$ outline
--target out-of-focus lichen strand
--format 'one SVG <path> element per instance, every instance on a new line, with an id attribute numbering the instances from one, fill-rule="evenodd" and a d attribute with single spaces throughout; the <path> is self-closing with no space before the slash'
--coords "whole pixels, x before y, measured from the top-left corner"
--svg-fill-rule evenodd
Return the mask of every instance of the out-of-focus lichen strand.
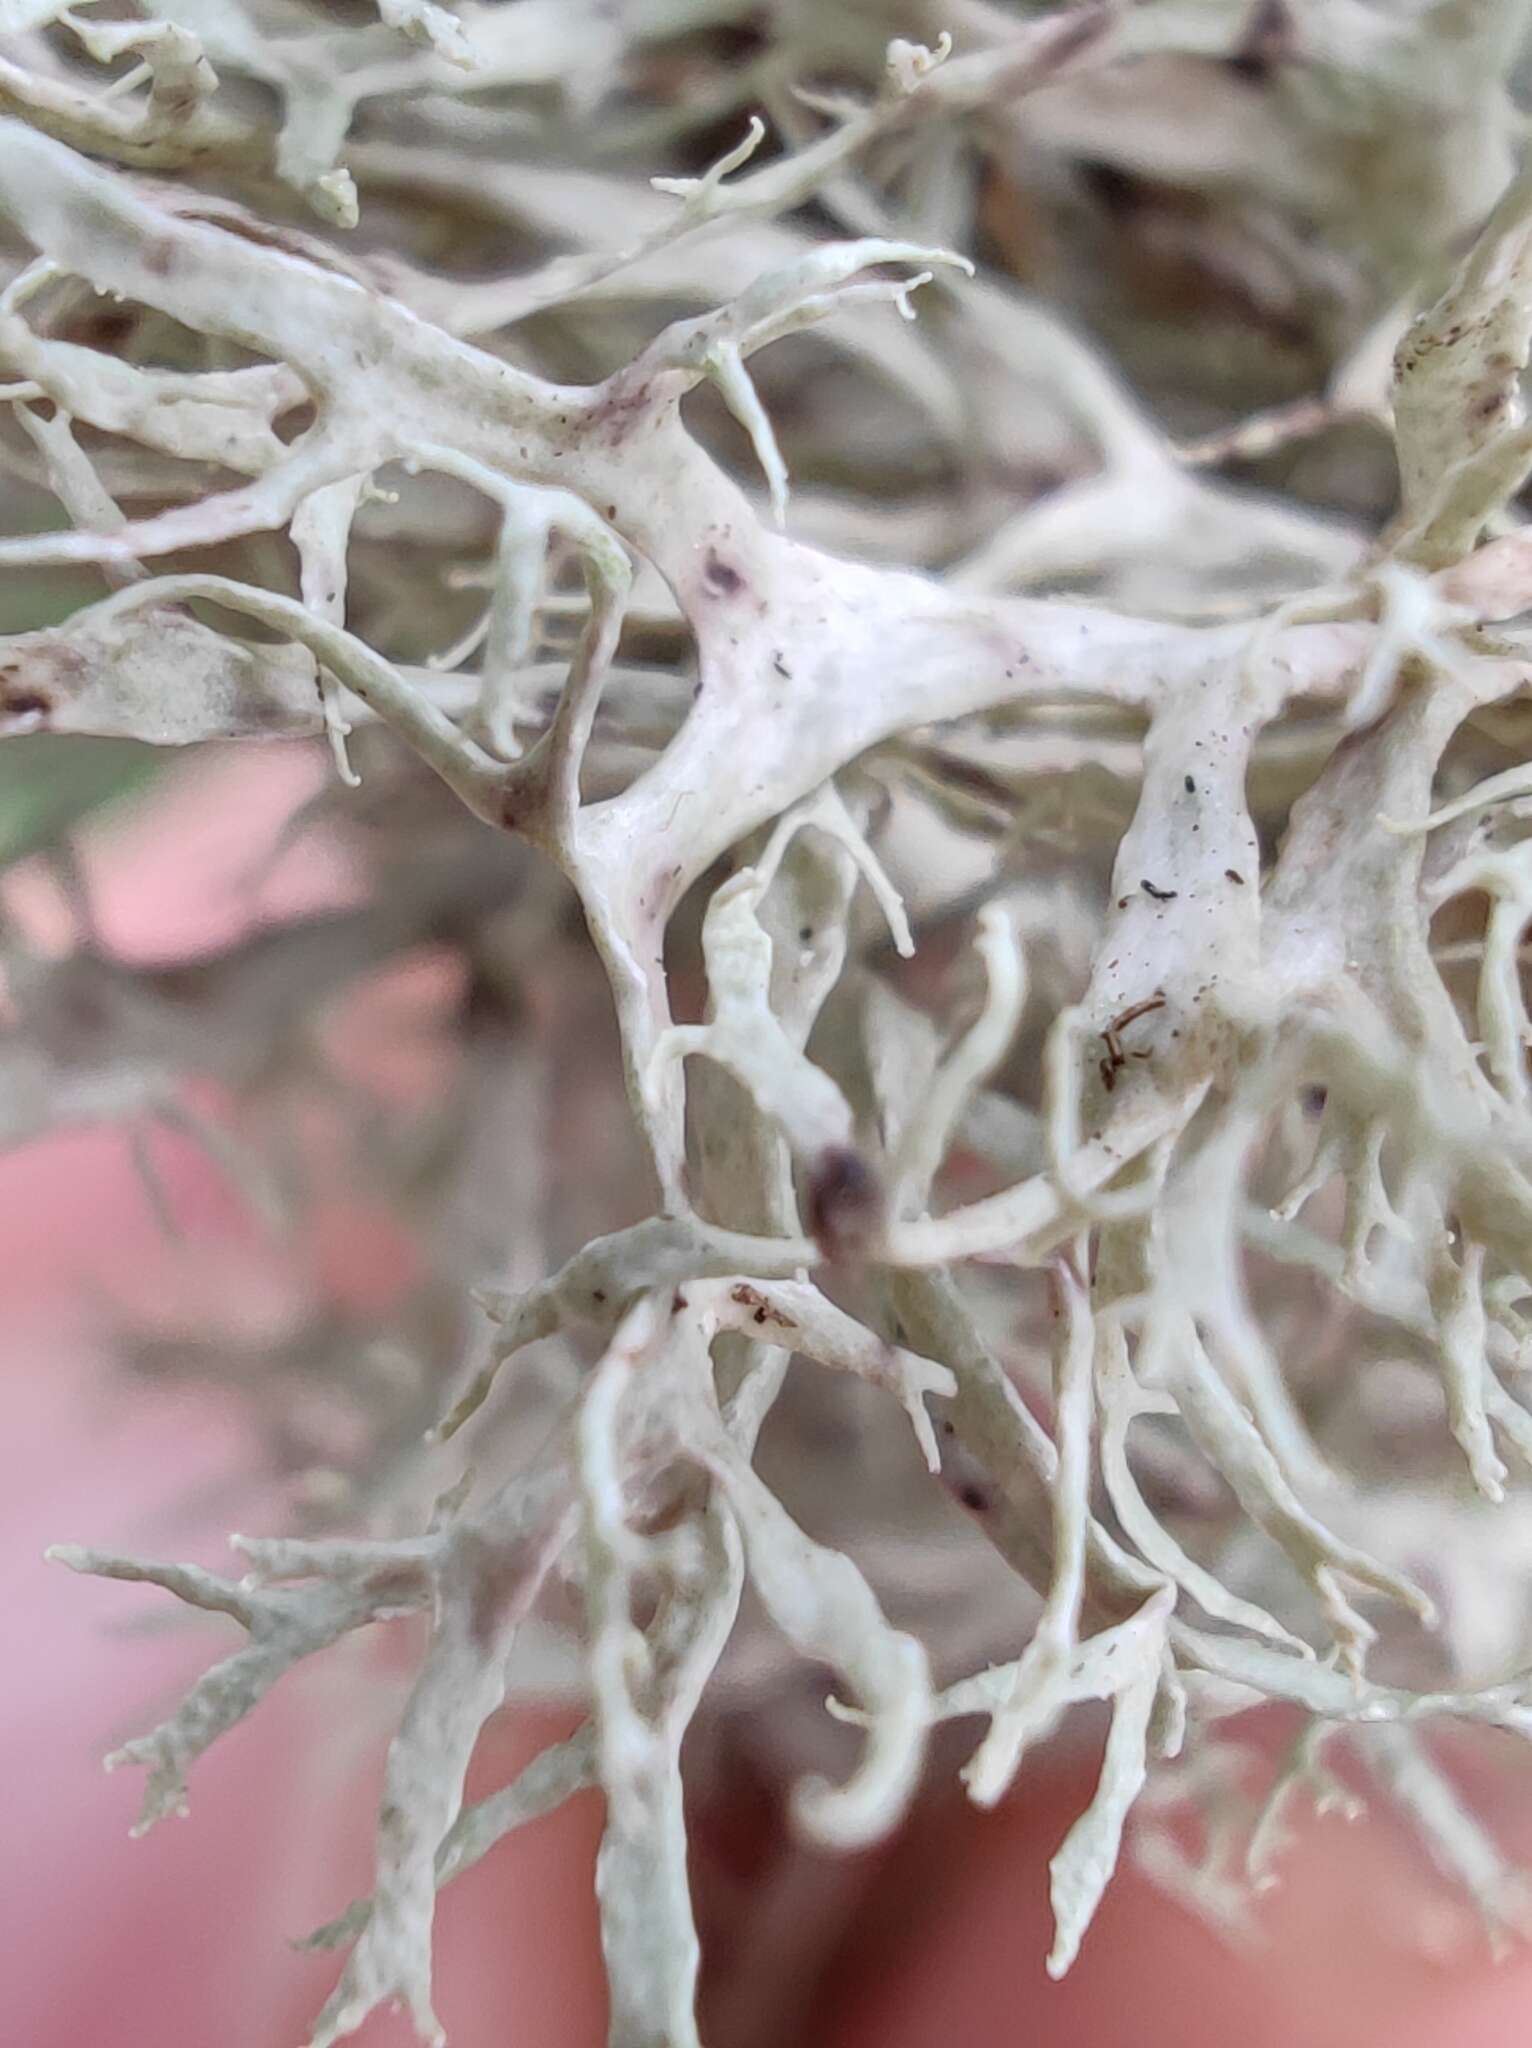
<path id="1" fill-rule="evenodd" d="M 415 947 L 451 948 L 468 982 L 456 1078 L 415 1146 L 356 1139 L 422 1240 L 423 1278 L 393 1350 L 314 1312 L 265 1358 L 272 1420 L 319 1363 L 373 1406 L 368 1444 L 306 1474 L 318 1534 L 237 1541 L 245 1577 L 60 1546 L 72 1569 L 153 1584 L 245 1632 L 161 1724 L 117 1753 L 149 1770 L 142 1825 L 183 1809 L 194 1761 L 296 1664 L 375 1622 L 423 1611 L 430 1624 L 386 1760 L 372 1893 L 310 1939 L 350 1951 L 312 2041 L 334 2043 L 393 2000 L 432 2043 L 435 1893 L 512 1829 L 594 1784 L 607 1813 L 596 1875 L 616 2048 L 698 2048 L 698 1970 L 680 1748 L 713 1708 L 785 1714 L 767 1673 L 822 1666 L 834 1691 L 784 1753 L 840 1757 L 791 1787 L 793 1824 L 836 1849 L 885 1837 L 916 1797 L 936 1724 L 979 1723 L 963 1782 L 989 1805 L 1078 1701 L 1111 1710 L 1097 1793 L 1053 1858 L 1054 1973 L 1073 1964 L 1135 1817 L 1146 1865 L 1227 1928 L 1274 1875 L 1294 1802 L 1349 1806 L 1340 1756 L 1406 1815 L 1500 1940 L 1525 1918 L 1523 1889 L 1427 1747 L 1437 1720 L 1532 1732 L 1532 1612 L 1483 1590 L 1532 1541 L 1532 1089 L 1527 1078 L 1532 547 L 1523 531 L 1532 187 L 1519 161 L 1525 0 L 1092 0 L 1050 11 L 876 0 L 835 8 L 380 1 L 372 14 L 273 0 L 144 0 L 131 14 L 0 0 L 1 588 L 66 575 L 71 600 L 0 641 L 0 729 L 151 742 L 323 736 L 336 785 L 294 828 L 351 832 L 374 887 L 361 907 L 266 932 L 184 969 L 121 966 L 90 935 L 62 962 L 7 936 L 3 1138 L 109 1118 L 164 1124 L 204 1142 L 264 1216 L 298 1199 L 261 1149 L 184 1098 L 193 1073 L 249 1100 L 331 1084 L 301 1019 Z M 558 1122 L 606 1044 L 564 1022 L 602 973 L 636 1142 L 609 1175 Z M 468 1764 L 507 1692 L 572 1697 L 584 1720 L 511 1785 L 465 1807 Z M 1263 1800 L 1245 1796 L 1238 1716 L 1265 1701 L 1292 1711 L 1294 1747 Z M 838 1402 L 827 1448 L 792 1418 Z"/>

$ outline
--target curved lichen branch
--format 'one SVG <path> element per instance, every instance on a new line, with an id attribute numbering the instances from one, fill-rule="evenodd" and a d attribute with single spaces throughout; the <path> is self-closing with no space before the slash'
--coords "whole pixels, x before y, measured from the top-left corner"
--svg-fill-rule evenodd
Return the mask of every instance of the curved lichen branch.
<path id="1" fill-rule="evenodd" d="M 732 1627 L 742 1585 L 741 1540 L 732 1516 L 716 1510 L 685 1521 L 669 1536 L 649 1536 L 633 1526 L 626 1447 L 645 1407 L 654 1410 L 658 1383 L 673 1376 L 689 1326 L 650 1294 L 630 1308 L 583 1393 L 576 1430 L 576 1456 L 585 1542 L 588 1657 L 596 1747 L 608 1812 L 595 1874 L 604 1949 L 613 1986 L 612 2038 L 673 2042 L 680 2048 L 697 2044 L 694 2008 L 699 1951 L 689 1896 L 679 1746 L 696 1701 Z M 659 1576 L 668 1593 L 650 1629 L 641 1630 L 634 1617 L 636 1590 L 646 1570 Z"/>
<path id="2" fill-rule="evenodd" d="M 1443 297 L 1413 321 L 1396 351 L 1393 410 L 1403 501 L 1396 549 L 1402 558 L 1438 570 L 1469 555 L 1487 523 L 1519 488 L 1532 461 L 1532 436 L 1526 423 L 1520 385 L 1532 343 L 1532 177 L 1525 173 L 1512 180 Z"/>
<path id="3" fill-rule="evenodd" d="M 642 1088 L 652 1124 L 659 1129 L 670 1113 L 667 1085 L 670 1065 L 699 1053 L 725 1069 L 746 1089 L 764 1116 L 780 1127 L 794 1155 L 821 1176 L 836 1171 L 834 1161 L 855 1156 L 853 1111 L 837 1084 L 799 1048 L 771 1005 L 774 943 L 759 918 L 760 905 L 796 832 L 812 826 L 847 847 L 887 916 L 900 952 L 913 948 L 902 906 L 831 785 L 812 801 L 787 812 L 779 822 L 758 864 L 742 867 L 713 893 L 702 926 L 702 946 L 710 999 L 708 1020 L 700 1026 L 671 1026 L 660 1034 L 649 1055 Z"/>
<path id="4" fill-rule="evenodd" d="M 993 1805 L 1010 1785 L 1027 1747 L 1049 1734 L 1069 1700 L 1087 1568 L 1094 1399 L 1093 1368 L 1096 1337 L 1082 1269 L 1088 1250 L 1082 1237 L 1051 1269 L 1060 1315 L 1054 1374 L 1056 1467 L 1053 1477 L 1053 1577 L 1029 1645 L 1017 1665 L 1009 1693 L 997 1702 L 985 1740 L 965 1767 L 964 1779 L 971 1796 L 981 1805 Z"/>
<path id="5" fill-rule="evenodd" d="M 753 1279 L 790 1278 L 814 1263 L 818 1253 L 811 1240 L 761 1237 L 723 1230 L 694 1218 L 652 1218 L 606 1237 L 592 1240 L 555 1274 L 524 1294 L 511 1295 L 492 1289 L 480 1289 L 479 1302 L 501 1328 L 493 1358 L 437 1428 L 439 1438 L 451 1437 L 483 1404 L 503 1363 L 525 1347 L 574 1323 L 589 1323 L 610 1333 L 641 1295 L 655 1289 L 675 1289 L 689 1279 L 740 1274 Z"/>
<path id="6" fill-rule="evenodd" d="M 975 943 L 986 973 L 985 999 L 978 1017 L 933 1075 L 929 1089 L 902 1130 L 891 1170 L 891 1206 L 897 1215 L 916 1214 L 923 1203 L 960 1118 L 971 1097 L 1001 1059 L 1017 1031 L 1026 998 L 1025 960 L 1018 935 L 1001 906 L 990 904 L 980 911 Z"/>
<path id="7" fill-rule="evenodd" d="M 898 1821 L 914 1792 L 930 1718 L 931 1680 L 925 1651 L 913 1637 L 890 1626 L 864 1576 L 849 1557 L 815 1542 L 802 1531 L 745 1459 L 704 1396 L 693 1406 L 682 1429 L 686 1447 L 713 1473 L 739 1523 L 751 1579 L 770 1618 L 799 1653 L 840 1670 L 866 1717 L 867 1743 L 855 1776 L 840 1787 L 809 1779 L 795 1787 L 793 1812 L 806 1833 L 828 1847 L 856 1848 L 881 1838 Z"/>

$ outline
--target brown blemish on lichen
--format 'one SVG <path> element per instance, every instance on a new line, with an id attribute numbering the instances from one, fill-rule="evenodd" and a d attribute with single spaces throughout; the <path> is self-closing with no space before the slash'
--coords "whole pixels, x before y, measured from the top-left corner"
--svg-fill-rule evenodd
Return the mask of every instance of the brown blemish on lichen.
<path id="1" fill-rule="evenodd" d="M 797 1328 L 795 1320 L 777 1308 L 757 1289 L 745 1282 L 739 1282 L 730 1291 L 730 1299 L 738 1305 L 754 1308 L 753 1322 L 762 1325 L 769 1323 L 788 1329 Z"/>

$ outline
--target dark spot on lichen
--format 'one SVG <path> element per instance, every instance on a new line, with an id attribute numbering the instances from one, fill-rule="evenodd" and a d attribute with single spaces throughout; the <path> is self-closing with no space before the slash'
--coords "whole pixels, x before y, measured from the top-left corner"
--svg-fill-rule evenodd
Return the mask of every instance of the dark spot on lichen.
<path id="1" fill-rule="evenodd" d="M 1231 867 L 1225 870 L 1226 879 L 1239 886 L 1244 886 L 1244 877 Z"/>
<path id="2" fill-rule="evenodd" d="M 959 1487 L 957 1497 L 963 1506 L 976 1513 L 984 1513 L 991 1504 L 989 1496 L 984 1489 L 975 1483 L 969 1482 Z"/>
<path id="3" fill-rule="evenodd" d="M 1179 892 L 1172 890 L 1164 890 L 1158 887 L 1147 879 L 1142 879 L 1140 885 L 1143 892 L 1154 900 L 1160 902 L 1165 902 L 1176 900 Z"/>
<path id="4" fill-rule="evenodd" d="M 1187 794 L 1196 794 L 1196 786 L 1194 778 L 1189 772 L 1184 776 L 1184 786 Z"/>
<path id="5" fill-rule="evenodd" d="M 704 567 L 704 581 L 708 589 L 715 595 L 729 597 L 737 595 L 744 586 L 744 579 L 739 570 L 720 556 L 715 549 L 709 548 Z"/>
<path id="6" fill-rule="evenodd" d="M 826 1258 L 833 1261 L 855 1256 L 866 1246 L 881 1219 L 882 1203 L 880 1186 L 870 1167 L 857 1152 L 846 1146 L 827 1147 L 808 1180 L 807 1206 L 810 1229 Z"/>

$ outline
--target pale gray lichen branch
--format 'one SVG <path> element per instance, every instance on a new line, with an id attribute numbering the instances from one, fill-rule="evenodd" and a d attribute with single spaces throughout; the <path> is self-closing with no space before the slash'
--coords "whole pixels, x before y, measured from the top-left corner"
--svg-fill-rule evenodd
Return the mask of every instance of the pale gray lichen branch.
<path id="1" fill-rule="evenodd" d="M 78 1572 L 158 1585 L 190 1605 L 229 1616 L 247 1630 L 249 1641 L 204 1674 L 176 1712 L 149 1734 L 129 1741 L 107 1759 L 109 1769 L 128 1762 L 144 1766 L 149 1772 L 141 1818 L 135 1831 L 142 1833 L 164 1817 L 186 1812 L 186 1771 L 212 1742 L 256 1707 L 267 1692 L 295 1664 L 368 1623 L 408 1612 L 429 1598 L 428 1574 L 419 1543 L 407 1543 L 396 1552 L 383 1545 L 329 1566 L 319 1584 L 300 1590 L 284 1586 L 256 1588 L 222 1579 L 195 1566 L 157 1565 L 67 1545 L 54 1546 L 49 1556 Z"/>

